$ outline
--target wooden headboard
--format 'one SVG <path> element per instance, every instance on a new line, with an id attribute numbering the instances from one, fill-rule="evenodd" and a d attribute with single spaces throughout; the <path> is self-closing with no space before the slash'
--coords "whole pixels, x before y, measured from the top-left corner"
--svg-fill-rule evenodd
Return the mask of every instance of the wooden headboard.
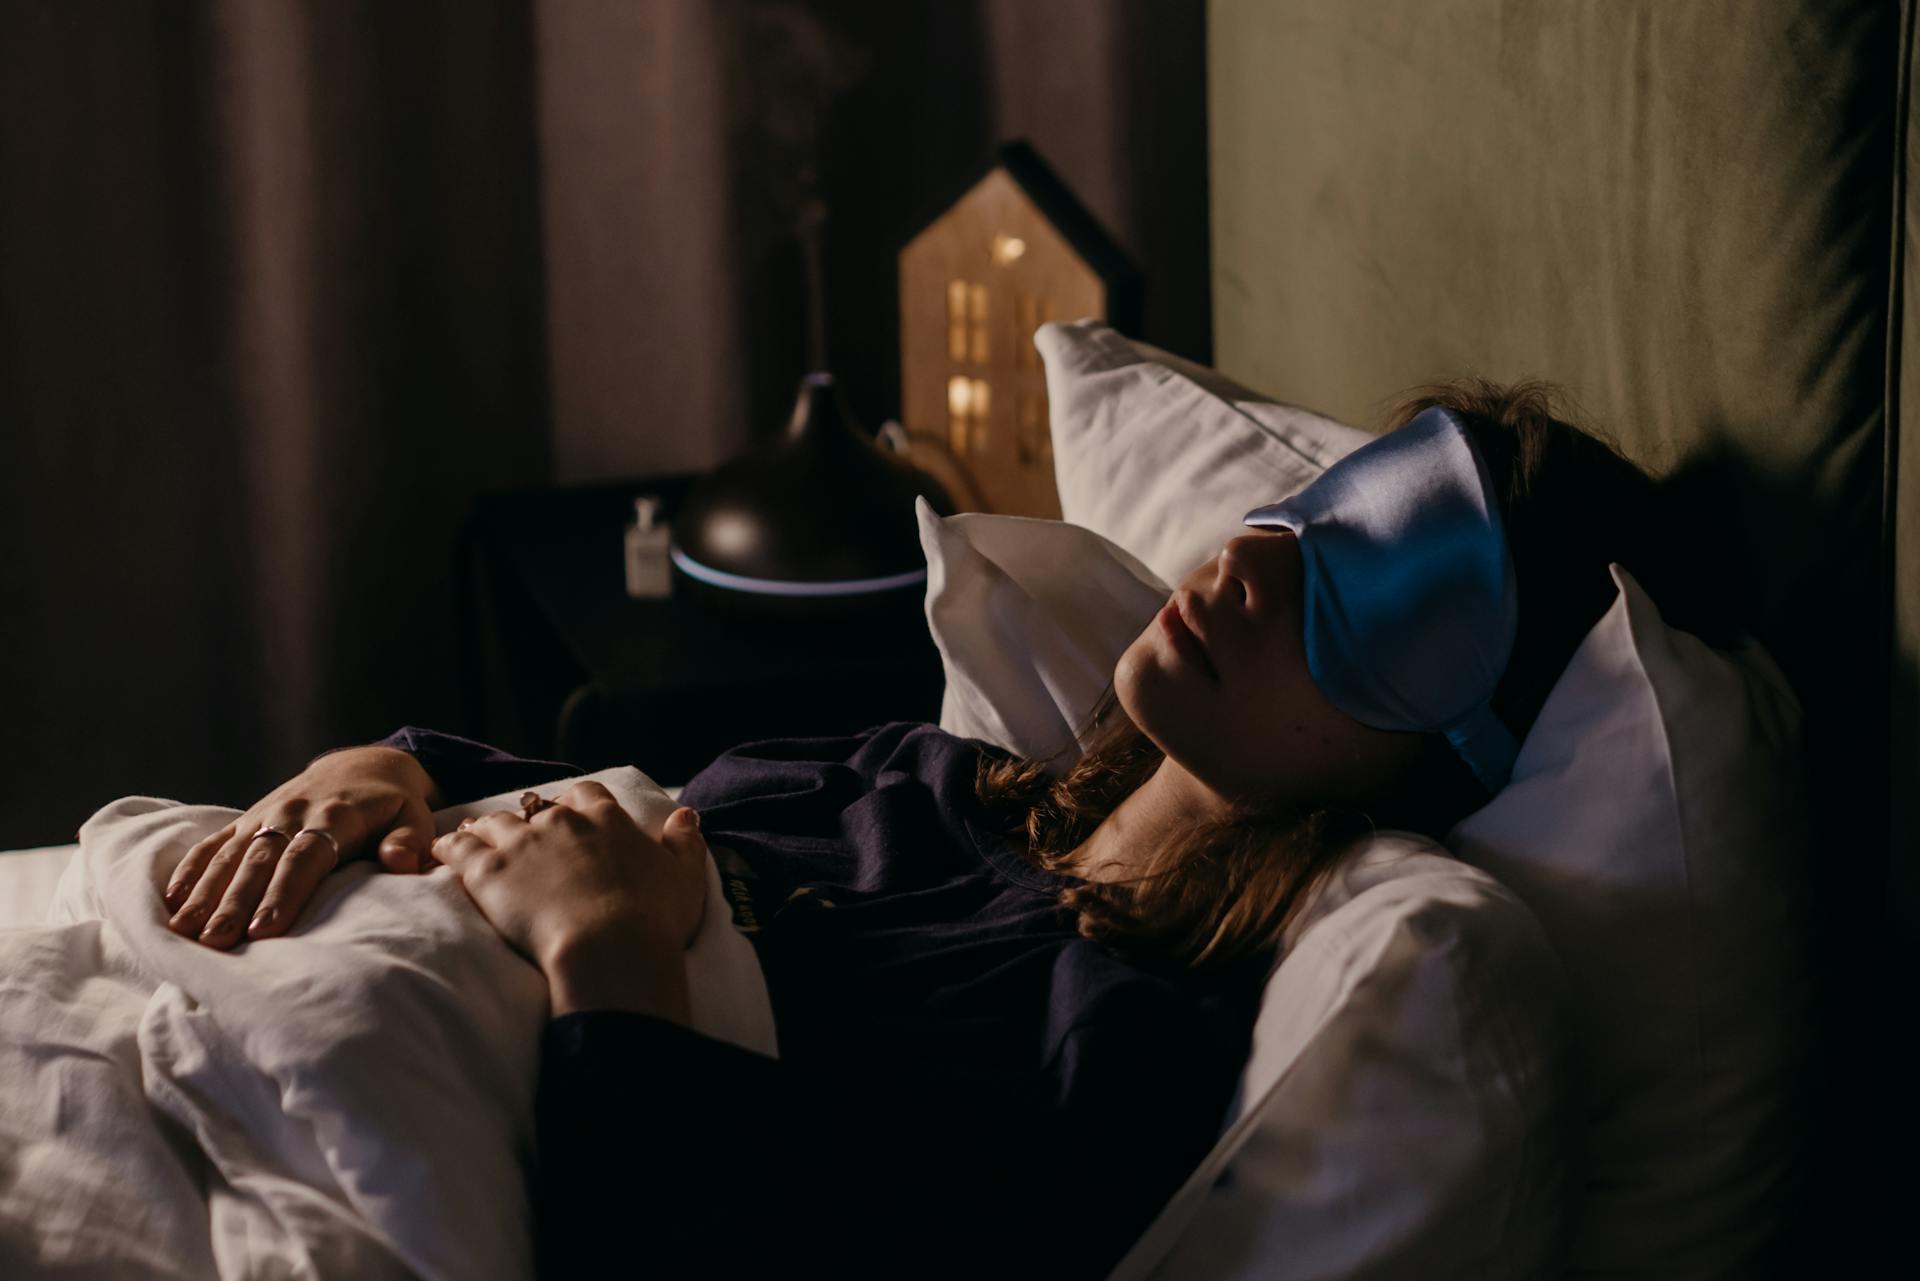
<path id="1" fill-rule="evenodd" d="M 1843 1189 L 1814 1208 L 1809 1235 L 1871 1242 L 1885 1152 L 1910 1150 L 1915 1109 L 1880 1073 L 1899 1027 L 1913 1033 L 1916 984 L 1920 692 L 1920 447 L 1899 390 L 1920 346 L 1920 326 L 1908 324 L 1906 229 L 1917 225 L 1906 182 L 1912 3 L 1738 3 L 1559 5 L 1493 0 L 1212 0 L 1208 17 L 1215 362 L 1229 375 L 1284 400 L 1375 430 L 1393 393 L 1422 381 L 1459 375 L 1548 378 L 1566 390 L 1575 419 L 1600 427 L 1673 488 L 1725 571 L 1744 621 L 1786 672 L 1804 703 L 1840 1003 L 1834 1010 L 1835 1100 L 1816 1182 Z"/>

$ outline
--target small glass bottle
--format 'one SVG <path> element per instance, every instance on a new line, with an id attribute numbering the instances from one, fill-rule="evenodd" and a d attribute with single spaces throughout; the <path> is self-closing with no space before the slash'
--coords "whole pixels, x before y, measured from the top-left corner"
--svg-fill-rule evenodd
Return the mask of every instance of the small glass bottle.
<path id="1" fill-rule="evenodd" d="M 635 497 L 635 522 L 627 527 L 625 533 L 625 573 L 627 595 L 637 598 L 662 598 L 671 595 L 671 571 L 668 548 L 670 529 L 657 521 L 660 502 L 654 495 Z"/>

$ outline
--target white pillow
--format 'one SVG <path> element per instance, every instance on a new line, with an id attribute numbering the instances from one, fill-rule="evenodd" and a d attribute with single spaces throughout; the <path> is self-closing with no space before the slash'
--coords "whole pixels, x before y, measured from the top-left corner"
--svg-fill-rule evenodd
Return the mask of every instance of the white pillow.
<path id="1" fill-rule="evenodd" d="M 1284 937 L 1283 960 L 1268 982 L 1236 1103 L 1220 1141 L 1111 1275 L 1110 1281 L 1249 1281 L 1410 1277 L 1537 1278 L 1562 1258 L 1577 1176 L 1571 1159 L 1579 1122 L 1565 979 L 1539 923 L 1523 903 L 1495 880 L 1414 833 L 1381 831 L 1347 856 Z"/>
<path id="2" fill-rule="evenodd" d="M 1290 931 L 1283 960 L 1268 983 L 1232 1116 L 1220 1141 L 1112 1275 L 1117 1278 L 1440 1276 L 1533 1277 L 1553 1257 L 1568 1215 L 1569 1100 L 1562 984 L 1556 959 L 1526 908 L 1492 880 L 1414 833 L 1384 831 L 1356 845 Z M 1055 772 L 1082 754 L 1070 734 L 1108 683 L 1116 660 L 1168 596 L 1167 586 L 1108 539 L 1067 523 L 972 512 L 942 519 L 923 502 L 916 504 L 930 571 L 926 613 L 949 678 L 942 728 L 1043 760 L 1062 746 Z"/>
<path id="3" fill-rule="evenodd" d="M 1447 835 L 1450 847 L 1509 886 L 1537 912 L 1568 968 L 1589 1080 L 1588 1186 L 1570 1261 L 1582 1275 L 1638 1274 L 1656 1263 L 1664 1276 L 1742 1277 L 1760 1274 L 1789 1224 L 1809 1135 L 1804 1122 L 1816 1034 L 1810 836 L 1798 700 L 1765 650 L 1749 637 L 1723 652 L 1663 623 L 1656 606 L 1624 568 L 1613 565 L 1620 596 L 1583 642 L 1522 743 L 1510 785 Z"/>
<path id="4" fill-rule="evenodd" d="M 939 725 L 950 734 L 987 741 L 1032 758 L 1047 760 L 1056 774 L 1079 758 L 1086 744 L 1075 741 L 1075 729 L 1108 684 L 1117 658 L 1168 598 L 1171 589 L 1138 560 L 1091 530 L 1051 520 L 976 512 L 942 518 L 919 496 L 914 504 L 929 572 L 924 609 L 947 676 Z"/>
<path id="5" fill-rule="evenodd" d="M 1334 461 L 1373 438 L 1368 432 L 1260 396 L 1206 369 L 1129 340 L 1098 320 L 1040 326 L 1033 341 L 1045 360 L 1055 473 L 1063 520 L 1095 531 L 1132 552 L 1168 584 L 1176 584 L 1233 536 L 1247 532 L 1241 518 L 1253 507 L 1285 498 L 1303 487 Z"/>

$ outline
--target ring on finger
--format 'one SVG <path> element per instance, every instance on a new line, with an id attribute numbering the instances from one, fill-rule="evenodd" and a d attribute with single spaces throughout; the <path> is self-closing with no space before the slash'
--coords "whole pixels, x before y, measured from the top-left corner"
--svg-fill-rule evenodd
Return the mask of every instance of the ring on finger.
<path id="1" fill-rule="evenodd" d="M 249 844 L 267 835 L 276 835 L 284 839 L 291 840 L 289 834 L 283 829 L 277 826 L 263 823 L 249 839 Z"/>

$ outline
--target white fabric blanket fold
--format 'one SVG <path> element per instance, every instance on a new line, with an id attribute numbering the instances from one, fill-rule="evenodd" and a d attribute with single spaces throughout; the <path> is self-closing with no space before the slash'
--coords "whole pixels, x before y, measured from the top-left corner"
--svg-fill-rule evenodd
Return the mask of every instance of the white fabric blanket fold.
<path id="1" fill-rule="evenodd" d="M 192 843 L 237 815 L 228 809 L 133 797 L 105 806 L 86 825 L 45 927 L 0 931 L 0 1275 L 26 1270 L 119 1277 L 526 1278 L 533 1258 L 526 1181 L 532 1157 L 531 1107 L 547 996 L 541 975 L 497 937 L 449 870 L 399 877 L 358 861 L 327 877 L 293 934 L 220 953 L 168 932 L 159 890 Z M 688 959 L 694 1023 L 701 1031 L 771 1056 L 776 1048 L 764 981 L 751 945 L 736 929 L 711 858 L 706 915 Z M 655 831 L 675 802 L 637 769 L 597 773 L 647 831 Z M 443 832 L 465 815 L 513 804 L 508 795 L 435 815 Z M 570 780 L 535 789 L 557 796 Z"/>

